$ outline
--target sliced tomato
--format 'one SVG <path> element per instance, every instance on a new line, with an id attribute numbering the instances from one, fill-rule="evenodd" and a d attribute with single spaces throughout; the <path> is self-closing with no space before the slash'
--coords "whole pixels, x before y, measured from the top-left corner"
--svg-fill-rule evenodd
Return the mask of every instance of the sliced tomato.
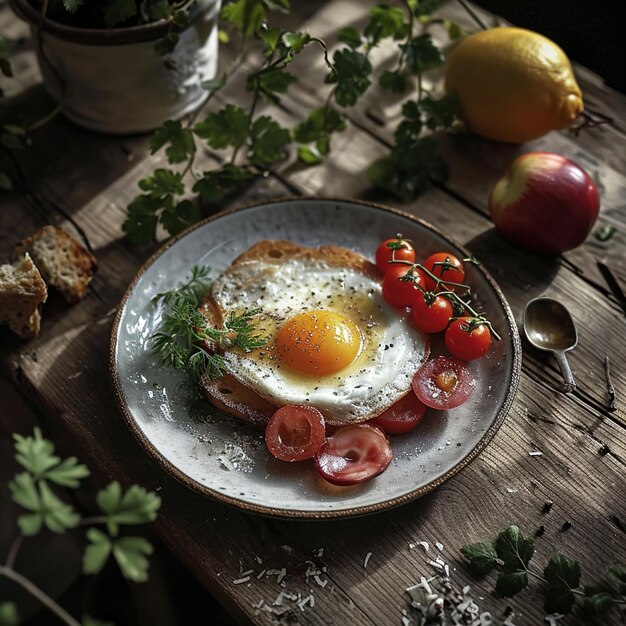
<path id="1" fill-rule="evenodd" d="M 332 435 L 326 441 L 320 448 L 315 457 L 316 467 L 324 479 L 333 484 L 340 485 L 354 485 L 370 479 L 382 473 L 389 465 L 393 457 L 389 442 L 382 430 L 375 426 L 364 424 L 357 424 L 340 428 Z"/>
<path id="2" fill-rule="evenodd" d="M 390 407 L 384 412 L 375 418 L 371 419 L 368 423 L 378 426 L 383 429 L 385 433 L 393 435 L 407 433 L 418 425 L 425 413 L 427 408 L 417 397 L 411 390 L 410 392 Z"/>
<path id="3" fill-rule="evenodd" d="M 413 389 L 416 395 L 426 406 L 436 409 L 444 410 L 458 407 L 470 397 L 475 385 L 475 381 L 464 362 L 454 358 L 443 356 L 438 356 L 425 363 L 415 374 L 412 383 Z"/>
<path id="4" fill-rule="evenodd" d="M 318 410 L 309 406 L 289 405 L 280 408 L 273 414 L 266 428 L 265 435 L 266 444 L 271 454 L 278 459 L 291 462 L 313 458 L 326 439 L 324 418 Z"/>

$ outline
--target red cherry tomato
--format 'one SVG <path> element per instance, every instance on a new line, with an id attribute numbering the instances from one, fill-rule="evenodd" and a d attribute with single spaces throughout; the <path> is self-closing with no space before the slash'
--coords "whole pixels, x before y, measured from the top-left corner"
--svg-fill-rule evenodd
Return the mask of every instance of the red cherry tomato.
<path id="1" fill-rule="evenodd" d="M 420 270 L 411 266 L 402 264 L 398 264 L 391 267 L 384 276 L 382 284 L 382 294 L 385 301 L 394 306 L 401 307 L 412 306 L 421 293 L 419 288 L 424 286 L 424 276 Z M 412 280 L 400 280 L 406 278 L 412 278 Z"/>
<path id="2" fill-rule="evenodd" d="M 491 333 L 487 325 L 471 317 L 461 317 L 450 324 L 445 334 L 445 343 L 448 350 L 452 355 L 465 361 L 469 361 L 480 358 L 487 353 L 491 342 Z"/>
<path id="3" fill-rule="evenodd" d="M 465 276 L 465 272 L 462 262 L 455 256 L 449 253 L 443 252 L 441 253 L 436 253 L 427 258 L 423 264 L 425 268 L 437 277 L 444 280 L 446 279 L 456 283 L 463 283 Z M 430 291 L 439 291 L 443 289 L 443 284 L 438 289 L 434 280 L 425 274 L 425 281 L 426 289 Z M 454 285 L 445 285 L 447 289 L 453 291 L 456 289 Z"/>
<path id="4" fill-rule="evenodd" d="M 378 426 L 383 429 L 385 433 L 393 435 L 407 433 L 418 425 L 425 413 L 427 408 L 417 397 L 411 390 L 410 392 L 390 407 L 384 412 L 375 418 L 371 419 L 368 423 Z"/>
<path id="5" fill-rule="evenodd" d="M 370 479 L 382 473 L 389 465 L 393 457 L 390 445 L 384 433 L 377 427 L 364 424 L 357 424 L 340 428 L 322 445 L 315 456 L 316 466 L 322 477 L 330 483 L 338 485 L 354 485 Z"/>
<path id="6" fill-rule="evenodd" d="M 382 275 L 386 274 L 391 265 L 391 260 L 402 261 L 407 261 L 414 263 L 416 258 L 413 246 L 407 241 L 400 238 L 392 238 L 384 241 L 379 245 L 376 251 L 376 263 L 378 268 Z"/>
<path id="7" fill-rule="evenodd" d="M 468 399 L 474 389 L 475 381 L 465 364 L 460 360 L 444 356 L 438 356 L 424 364 L 415 374 L 412 383 L 413 390 L 418 398 L 428 407 L 443 410 L 458 407 Z"/>
<path id="8" fill-rule="evenodd" d="M 270 453 L 277 459 L 292 462 L 313 458 L 325 440 L 325 427 L 323 415 L 316 409 L 309 406 L 289 405 L 279 408 L 272 416 L 265 430 L 265 440 Z"/>
<path id="9" fill-rule="evenodd" d="M 449 321 L 453 314 L 453 308 L 451 303 L 446 297 L 437 295 L 431 302 L 427 301 L 432 298 L 421 293 L 413 304 L 410 316 L 410 320 L 414 327 L 425 333 L 437 333 L 443 331 L 448 325 Z"/>

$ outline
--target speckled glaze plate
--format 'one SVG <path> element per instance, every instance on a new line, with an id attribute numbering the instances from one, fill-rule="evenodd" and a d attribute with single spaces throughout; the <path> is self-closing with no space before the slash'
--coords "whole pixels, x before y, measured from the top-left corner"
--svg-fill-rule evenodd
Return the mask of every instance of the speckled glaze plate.
<path id="1" fill-rule="evenodd" d="M 180 379 L 172 370 L 159 367 L 157 358 L 150 352 L 150 336 L 155 332 L 163 310 L 150 301 L 156 293 L 176 287 L 196 264 L 208 265 L 216 277 L 241 252 L 261 239 L 285 239 L 310 246 L 333 244 L 351 248 L 371 258 L 380 241 L 399 232 L 414 241 L 421 258 L 445 249 L 465 258 L 469 253 L 431 226 L 406 213 L 353 200 L 311 199 L 278 200 L 223 213 L 204 221 L 169 242 L 148 261 L 133 280 L 121 302 L 113 327 L 111 347 L 111 369 L 115 395 L 128 425 L 143 446 L 169 472 L 192 489 L 250 511 L 290 518 L 331 518 L 358 515 L 382 510 L 410 501 L 430 491 L 461 470 L 482 451 L 501 426 L 517 388 L 521 359 L 520 341 L 512 313 L 497 285 L 484 269 L 471 267 L 466 278 L 501 338 L 486 357 L 469 365 L 476 379 L 476 388 L 468 403 L 448 412 L 428 411 L 420 426 L 409 434 L 391 437 L 394 458 L 389 468 L 377 478 L 355 487 L 333 487 L 320 478 L 311 461 L 292 464 L 275 461 L 265 447 L 262 433 L 218 413 L 206 402 L 201 410 L 202 422 L 190 408 L 185 392 L 176 385 Z M 441 348 L 434 342 L 434 354 Z"/>

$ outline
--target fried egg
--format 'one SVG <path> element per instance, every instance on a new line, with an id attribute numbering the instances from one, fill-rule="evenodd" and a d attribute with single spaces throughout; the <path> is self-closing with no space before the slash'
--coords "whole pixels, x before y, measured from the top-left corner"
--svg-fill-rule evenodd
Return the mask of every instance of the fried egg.
<path id="1" fill-rule="evenodd" d="M 413 374 L 428 357 L 428 339 L 411 327 L 405 315 L 383 302 L 379 280 L 358 269 L 327 264 L 324 259 L 303 255 L 296 255 L 279 264 L 258 260 L 245 261 L 232 266 L 213 282 L 212 297 L 224 319 L 247 308 L 258 307 L 261 313 L 255 319 L 256 332 L 268 340 L 264 347 L 248 352 L 233 347 L 223 354 L 227 371 L 240 381 L 277 406 L 292 404 L 310 405 L 320 410 L 330 423 L 341 424 L 361 422 L 380 414 L 409 391 Z"/>

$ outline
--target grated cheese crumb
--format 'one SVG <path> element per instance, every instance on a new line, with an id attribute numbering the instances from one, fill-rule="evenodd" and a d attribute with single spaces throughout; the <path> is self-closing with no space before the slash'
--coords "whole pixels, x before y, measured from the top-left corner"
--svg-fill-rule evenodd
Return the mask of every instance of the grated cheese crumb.
<path id="1" fill-rule="evenodd" d="M 429 550 L 429 546 L 428 542 L 424 541 L 420 541 L 418 545 L 420 545 L 424 550 L 424 552 L 428 552 Z"/>
<path id="2" fill-rule="evenodd" d="M 444 545 L 442 543 L 438 542 L 436 542 L 435 545 L 439 551 L 443 551 Z"/>
<path id="3" fill-rule="evenodd" d="M 372 555 L 372 552 L 368 552 L 365 558 L 363 566 L 365 567 L 363 568 L 367 568 L 368 563 Z"/>
<path id="4" fill-rule="evenodd" d="M 233 584 L 237 585 L 245 583 L 249 581 L 250 581 L 250 576 L 246 576 L 235 580 L 233 580 Z"/>
<path id="5" fill-rule="evenodd" d="M 529 456 L 543 456 L 543 452 L 539 451 L 531 451 L 527 454 L 529 454 Z"/>

